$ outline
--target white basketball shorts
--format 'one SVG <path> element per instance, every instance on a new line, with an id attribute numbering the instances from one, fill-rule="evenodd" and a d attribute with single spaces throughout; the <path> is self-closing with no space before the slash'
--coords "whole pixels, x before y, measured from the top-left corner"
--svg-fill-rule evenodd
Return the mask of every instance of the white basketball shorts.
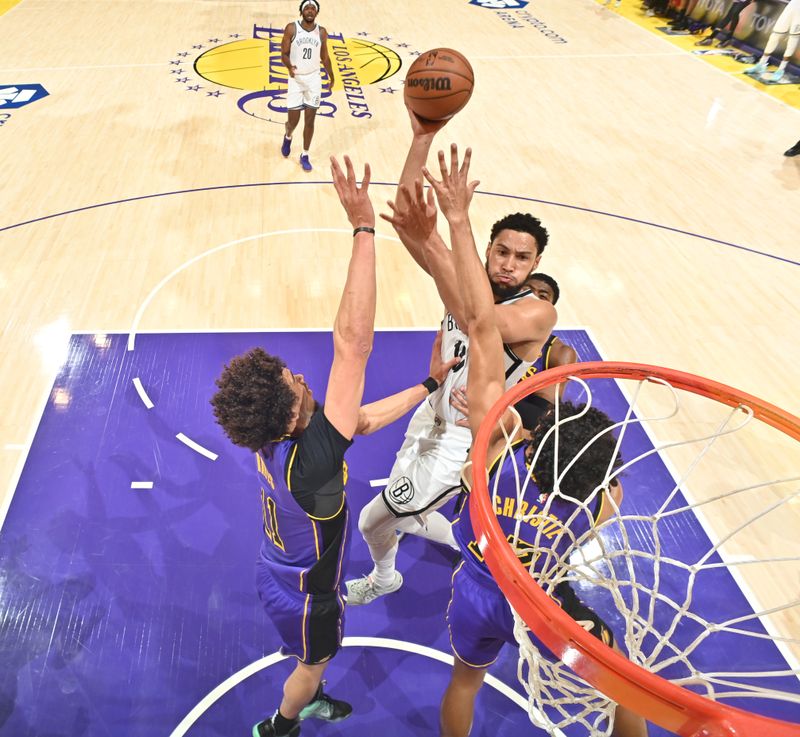
<path id="1" fill-rule="evenodd" d="M 388 485 L 382 493 L 384 501 L 390 511 L 398 517 L 422 515 L 440 506 L 460 490 L 460 474 L 471 444 L 471 434 L 469 429 L 444 422 L 434 411 L 427 400 L 418 407 L 409 423 L 403 444 L 397 454 Z"/>
<path id="2" fill-rule="evenodd" d="M 784 9 L 775 24 L 772 30 L 773 33 L 796 35 L 800 34 L 800 0 L 791 0 Z"/>
<path id="3" fill-rule="evenodd" d="M 286 107 L 290 110 L 296 110 L 306 108 L 319 108 L 321 96 L 321 73 L 318 71 L 303 75 L 297 74 L 293 77 L 288 77 L 287 100 Z"/>

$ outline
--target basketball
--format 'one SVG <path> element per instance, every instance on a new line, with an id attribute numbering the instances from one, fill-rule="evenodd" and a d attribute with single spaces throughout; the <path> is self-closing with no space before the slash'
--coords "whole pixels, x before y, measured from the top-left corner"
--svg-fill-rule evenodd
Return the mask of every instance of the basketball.
<path id="1" fill-rule="evenodd" d="M 421 118 L 436 121 L 449 119 L 462 109 L 470 99 L 474 84 L 474 72 L 468 60 L 457 51 L 447 48 L 438 48 L 422 53 L 410 67 L 405 79 L 404 98 L 409 108 Z"/>

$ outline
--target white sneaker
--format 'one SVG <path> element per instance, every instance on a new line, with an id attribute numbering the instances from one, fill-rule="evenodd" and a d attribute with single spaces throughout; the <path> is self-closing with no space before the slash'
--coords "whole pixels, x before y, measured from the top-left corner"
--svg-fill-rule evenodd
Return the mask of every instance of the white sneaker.
<path id="1" fill-rule="evenodd" d="M 389 585 L 383 586 L 379 586 L 374 583 L 371 575 L 365 576 L 359 579 L 354 579 L 346 582 L 347 593 L 345 598 L 349 606 L 357 606 L 370 603 L 381 596 L 397 591 L 402 586 L 403 580 L 402 576 L 398 571 L 394 571 L 394 580 Z"/>

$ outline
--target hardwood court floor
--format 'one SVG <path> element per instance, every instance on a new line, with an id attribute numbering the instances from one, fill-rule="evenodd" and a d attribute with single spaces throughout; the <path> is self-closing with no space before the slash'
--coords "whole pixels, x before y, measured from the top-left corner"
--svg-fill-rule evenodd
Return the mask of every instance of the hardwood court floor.
<path id="1" fill-rule="evenodd" d="M 473 170 L 482 183 L 472 209 L 479 243 L 504 213 L 526 208 L 543 218 L 553 237 L 540 267 L 561 282 L 560 327 L 587 327 L 604 358 L 660 364 L 710 376 L 800 414 L 797 390 L 800 259 L 800 161 L 780 155 L 800 137 L 799 111 L 718 70 L 589 0 L 539 0 L 520 12 L 490 10 L 464 0 L 324 3 L 318 20 L 336 35 L 338 85 L 317 123 L 310 176 L 278 153 L 283 115 L 272 110 L 265 61 L 270 33 L 295 17 L 296 2 L 25 0 L 0 4 L 0 71 L 4 86 L 41 84 L 49 95 L 0 114 L 0 154 L 4 174 L 0 197 L 0 384 L 4 390 L 0 431 L 0 490 L 8 505 L 42 412 L 73 332 L 208 331 L 327 328 L 331 326 L 349 253 L 350 233 L 328 179 L 327 156 L 346 154 L 373 167 L 376 208 L 392 194 L 410 136 L 402 102 L 402 77 L 415 52 L 444 45 L 460 49 L 473 63 L 477 82 L 472 100 L 438 138 L 443 148 L 452 140 L 474 149 Z M 433 327 L 442 316 L 438 295 L 380 221 L 378 328 Z M 761 448 L 744 449 L 741 462 L 761 474 L 798 469 L 795 445 L 766 459 Z M 796 542 L 797 505 L 756 537 L 760 551 L 775 537 Z M 227 44 L 233 61 L 201 76 L 199 57 Z M 753 583 L 767 599 L 784 584 L 764 576 Z M 356 68 L 360 84 L 342 89 L 342 75 Z M 731 523 L 722 511 L 714 521 L 723 530 Z M 243 69 L 264 64 L 256 81 Z"/>

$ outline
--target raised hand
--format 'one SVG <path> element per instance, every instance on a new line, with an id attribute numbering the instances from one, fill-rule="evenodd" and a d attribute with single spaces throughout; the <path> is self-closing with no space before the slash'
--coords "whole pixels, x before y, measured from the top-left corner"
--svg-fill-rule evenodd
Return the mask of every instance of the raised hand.
<path id="1" fill-rule="evenodd" d="M 350 222 L 354 228 L 361 227 L 375 227 L 375 217 L 368 190 L 371 174 L 369 163 L 365 164 L 364 175 L 360 185 L 357 181 L 352 163 L 349 157 L 345 154 L 344 159 L 346 170 L 346 176 L 335 157 L 331 157 L 331 169 L 334 186 Z"/>
<path id="2" fill-rule="evenodd" d="M 432 348 L 429 371 L 429 375 L 437 381 L 441 385 L 452 367 L 457 364 L 461 358 L 457 357 L 444 361 L 441 354 L 442 331 L 438 330 Z"/>
<path id="3" fill-rule="evenodd" d="M 412 132 L 415 137 L 429 136 L 433 137 L 438 131 L 446 125 L 449 119 L 438 121 L 432 121 L 418 116 L 411 108 L 406 105 L 411 124 Z"/>
<path id="4" fill-rule="evenodd" d="M 453 143 L 450 150 L 450 168 L 447 167 L 444 152 L 440 150 L 438 155 L 441 177 L 441 181 L 434 178 L 427 168 L 423 168 L 423 174 L 435 192 L 439 207 L 448 220 L 467 215 L 470 203 L 475 190 L 479 184 L 479 180 L 469 181 L 469 169 L 471 158 L 471 148 L 467 148 L 463 162 L 459 168 L 457 144 Z"/>
<path id="5" fill-rule="evenodd" d="M 419 179 L 414 181 L 414 193 L 410 193 L 407 185 L 399 185 L 397 203 L 390 200 L 386 203 L 392 211 L 391 215 L 381 213 L 381 217 L 392 225 L 402 241 L 418 244 L 423 244 L 436 229 L 437 211 L 432 190 L 428 190 L 427 197 L 424 192 L 422 181 Z"/>
<path id="6" fill-rule="evenodd" d="M 455 424 L 462 427 L 469 427 L 469 410 L 466 387 L 453 389 L 450 396 L 450 404 L 455 410 L 463 415 L 462 419 L 457 420 Z"/>

